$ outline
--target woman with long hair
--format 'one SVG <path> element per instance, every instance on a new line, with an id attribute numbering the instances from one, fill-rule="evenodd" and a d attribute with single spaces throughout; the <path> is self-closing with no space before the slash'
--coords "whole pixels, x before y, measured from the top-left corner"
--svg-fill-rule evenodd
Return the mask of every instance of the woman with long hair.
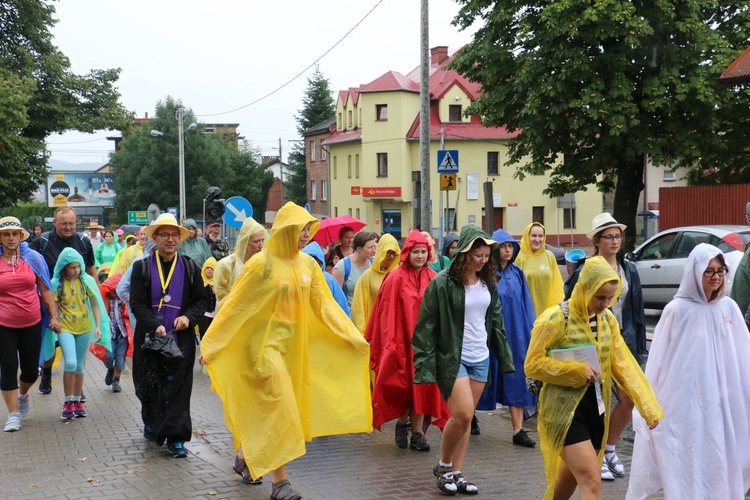
<path id="1" fill-rule="evenodd" d="M 478 494 L 478 487 L 464 478 L 462 471 L 470 434 L 470 427 L 475 408 L 489 378 L 489 353 L 491 349 L 499 360 L 502 372 L 514 371 L 512 356 L 503 326 L 502 308 L 497 293 L 494 264 L 490 258 L 491 249 L 498 244 L 477 226 L 467 225 L 462 228 L 456 255 L 447 271 L 441 272 L 428 286 L 425 292 L 412 342 L 414 354 L 415 384 L 436 383 L 450 410 L 451 416 L 443 430 L 440 460 L 433 470 L 439 489 L 448 494 Z"/>

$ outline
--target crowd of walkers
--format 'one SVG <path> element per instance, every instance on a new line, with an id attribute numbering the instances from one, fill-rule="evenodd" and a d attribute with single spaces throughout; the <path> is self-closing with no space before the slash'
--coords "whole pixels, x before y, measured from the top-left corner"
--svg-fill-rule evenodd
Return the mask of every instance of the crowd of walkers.
<path id="1" fill-rule="evenodd" d="M 582 499 L 602 498 L 601 482 L 627 474 L 615 447 L 631 416 L 636 434 L 628 498 L 641 499 L 661 489 L 667 498 L 744 498 L 750 484 L 750 369 L 744 361 L 750 356 L 750 314 L 725 294 L 726 263 L 719 248 L 701 243 L 690 253 L 676 298 L 663 310 L 649 354 L 641 285 L 634 265 L 621 257 L 626 228 L 606 212 L 595 217 L 588 235 L 593 255 L 579 261 L 565 283 L 553 255 L 546 248 L 545 226 L 531 222 L 518 241 L 502 229 L 489 235 L 471 223 L 436 241 L 429 232 L 411 231 L 401 245 L 392 235 L 342 227 L 337 244 L 326 247 L 313 240 L 321 223 L 301 207 L 289 202 L 278 212 L 270 232 L 250 217 L 243 223 L 233 252 L 220 234 L 221 221 L 209 221 L 206 237 L 199 236 L 195 221 L 164 214 L 132 235 L 90 224 L 84 237 L 76 231 L 76 213 L 68 207 L 55 210 L 54 231 L 26 230 L 15 217 L 0 217 L 0 387 L 8 412 L 4 431 L 19 431 L 30 409 L 29 392 L 41 373 L 39 393 L 51 394 L 52 369 L 60 352 L 64 396 L 61 419 L 86 418 L 83 372 L 88 351 L 106 364 L 105 384 L 118 394 L 126 357 L 132 356 L 132 377 L 141 408 L 144 438 L 166 448 L 173 458 L 186 458 L 192 433 L 190 405 L 195 361 L 205 367 L 224 408 L 225 421 L 234 438 L 234 471 L 253 486 L 270 474 L 272 500 L 302 499 L 287 475 L 287 464 L 306 453 L 305 443 L 319 436 L 369 432 L 395 420 L 395 446 L 427 453 L 440 441 L 439 459 L 430 465 L 437 489 L 448 495 L 476 495 L 482 486 L 470 481 L 469 436 L 480 432 L 474 412 L 508 407 L 513 430 L 508 440 L 524 449 L 536 447 L 523 423 L 535 416 L 549 499 L 570 499 L 577 488 Z M 749 250 L 740 264 L 734 290 L 748 290 Z M 737 298 L 746 310 L 748 297 Z M 170 349 L 174 357 L 159 357 Z"/>

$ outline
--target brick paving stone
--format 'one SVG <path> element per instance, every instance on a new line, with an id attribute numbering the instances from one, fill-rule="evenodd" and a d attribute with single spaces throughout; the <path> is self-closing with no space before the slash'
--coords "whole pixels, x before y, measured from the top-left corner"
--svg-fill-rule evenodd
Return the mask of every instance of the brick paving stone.
<path id="1" fill-rule="evenodd" d="M 60 420 L 62 386 L 60 372 L 54 372 L 52 395 L 42 396 L 33 388 L 31 392 L 31 412 L 18 433 L 0 433 L 0 482 L 3 498 L 8 500 L 105 498 L 110 499 L 181 499 L 185 498 L 266 500 L 271 490 L 271 475 L 265 475 L 263 485 L 245 485 L 231 467 L 234 454 L 232 437 L 225 427 L 220 399 L 211 391 L 209 377 L 197 367 L 191 408 L 194 432 L 192 440 L 186 444 L 189 454 L 187 459 L 172 459 L 164 447 L 143 440 L 139 404 L 134 394 L 130 370 L 125 372 L 121 380 L 123 392 L 115 395 L 103 382 L 105 369 L 99 361 L 89 355 L 84 386 L 89 417 L 66 422 Z M 398 449 L 393 442 L 394 424 L 390 423 L 380 432 L 319 438 L 307 444 L 307 454 L 287 466 L 290 480 L 306 499 L 346 499 L 411 500 L 444 498 L 436 487 L 431 470 L 439 458 L 440 432 L 433 426 L 426 435 L 432 449 L 428 452 Z M 477 412 L 482 434 L 472 437 L 463 471 L 467 478 L 478 485 L 481 497 L 515 500 L 540 499 L 545 489 L 541 456 L 538 448 L 526 449 L 511 444 L 511 425 L 507 411 Z M 623 499 L 627 488 L 627 477 L 603 485 L 603 499 Z M 632 445 L 623 441 L 618 447 L 618 453 L 629 470 Z M 534 418 L 526 423 L 532 439 L 538 441 Z"/>

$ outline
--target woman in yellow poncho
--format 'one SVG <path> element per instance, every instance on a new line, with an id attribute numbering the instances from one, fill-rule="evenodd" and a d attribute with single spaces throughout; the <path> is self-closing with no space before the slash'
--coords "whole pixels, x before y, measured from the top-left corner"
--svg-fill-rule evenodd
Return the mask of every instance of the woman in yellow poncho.
<path id="1" fill-rule="evenodd" d="M 535 322 L 524 367 L 528 377 L 544 382 L 540 393 L 538 426 L 547 484 L 545 499 L 570 499 L 578 485 L 581 499 L 601 498 L 601 482 L 600 471 L 610 411 L 612 380 L 631 397 L 640 413 L 653 429 L 662 417 L 662 410 L 649 383 L 621 336 L 617 320 L 607 308 L 620 292 L 621 286 L 618 275 L 602 256 L 597 256 L 586 260 L 578 281 L 568 302 L 547 309 Z M 549 351 L 584 344 L 594 344 L 599 367 L 577 361 L 556 359 Z"/>
<path id="2" fill-rule="evenodd" d="M 372 413 L 368 378 L 369 345 L 332 297 L 320 267 L 314 259 L 300 251 L 318 230 L 320 222 L 302 208 L 290 202 L 278 212 L 268 242 L 263 250 L 247 263 L 203 340 L 201 349 L 214 389 L 223 401 L 226 425 L 233 435 L 236 449 L 241 449 L 252 477 L 257 478 L 273 470 L 272 498 L 299 498 L 286 479 L 285 464 L 305 454 L 305 442 L 319 436 L 372 431 Z"/>
<path id="3" fill-rule="evenodd" d="M 390 233 L 385 233 L 379 240 L 372 266 L 366 270 L 358 281 L 354 291 L 351 310 L 352 314 L 352 320 L 363 335 L 373 308 L 377 294 L 387 274 L 399 266 L 400 248 L 396 239 Z"/>
<path id="4" fill-rule="evenodd" d="M 234 249 L 234 253 L 222 259 L 218 262 L 215 270 L 214 283 L 214 288 L 217 300 L 221 301 L 226 297 L 239 276 L 245 263 L 254 255 L 262 250 L 264 243 L 268 236 L 266 229 L 252 218 L 246 218 L 243 223 L 238 233 L 237 241 Z"/>
<path id="5" fill-rule="evenodd" d="M 545 246 L 546 234 L 544 226 L 537 222 L 533 222 L 524 229 L 520 244 L 520 251 L 514 263 L 523 270 L 528 284 L 536 316 L 538 317 L 548 308 L 561 302 L 564 298 L 563 280 L 554 256 Z"/>

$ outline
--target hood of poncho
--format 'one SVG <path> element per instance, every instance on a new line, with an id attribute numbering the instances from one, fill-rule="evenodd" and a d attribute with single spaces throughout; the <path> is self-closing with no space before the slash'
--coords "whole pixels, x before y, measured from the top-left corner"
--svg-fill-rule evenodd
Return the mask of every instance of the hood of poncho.
<path id="1" fill-rule="evenodd" d="M 701 243 L 694 248 L 689 255 L 684 267 L 683 276 L 675 298 L 680 298 L 702 304 L 709 304 L 707 299 L 702 285 L 703 273 L 707 268 L 711 260 L 723 252 L 716 247 L 705 243 Z M 716 297 L 712 302 L 716 302 L 725 296 L 726 274 L 724 279 Z"/>
<path id="2" fill-rule="evenodd" d="M 514 249 L 512 256 L 508 264 L 509 265 L 514 263 L 520 251 L 520 243 L 506 231 L 502 229 L 497 229 L 492 235 L 492 239 L 498 243 L 498 246 L 506 243 L 510 243 L 513 245 Z M 498 269 L 501 269 L 499 254 L 499 247 L 497 250 L 493 250 L 492 255 L 496 260 Z"/>
<path id="3" fill-rule="evenodd" d="M 386 274 L 394 269 L 398 267 L 401 254 L 401 250 L 396 239 L 390 233 L 384 233 L 379 240 L 371 269 L 374 272 L 382 274 Z M 381 270 L 380 266 L 386 257 L 389 250 L 396 252 L 396 257 L 386 270 Z"/>
<path id="4" fill-rule="evenodd" d="M 542 254 L 546 251 L 546 245 L 543 243 L 540 248 L 536 251 L 532 251 L 530 244 L 530 237 L 529 237 L 531 229 L 535 226 L 541 227 L 544 232 L 544 242 L 546 242 L 546 230 L 542 223 L 534 222 L 528 225 L 527 225 L 523 232 L 520 244 L 521 252 L 534 256 Z"/>
<path id="5" fill-rule="evenodd" d="M 260 224 L 252 218 L 246 218 L 243 223 L 238 233 L 237 241 L 235 247 L 235 253 L 239 262 L 244 264 L 248 243 L 253 236 L 262 232 L 264 235 L 264 241 L 268 241 L 268 231 Z"/>
<path id="6" fill-rule="evenodd" d="M 264 252 L 279 258 L 294 258 L 299 252 L 299 240 L 302 230 L 307 223 L 311 223 L 310 232 L 310 241 L 319 229 L 320 222 L 306 210 L 292 202 L 288 202 L 277 213 L 267 244 L 264 248 Z"/>

